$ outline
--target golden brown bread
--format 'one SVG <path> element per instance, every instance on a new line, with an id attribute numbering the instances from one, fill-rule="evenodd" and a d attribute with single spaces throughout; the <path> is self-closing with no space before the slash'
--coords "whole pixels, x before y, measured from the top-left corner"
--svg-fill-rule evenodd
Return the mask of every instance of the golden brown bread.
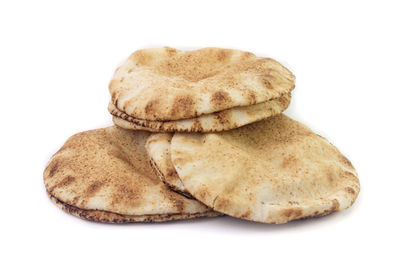
<path id="1" fill-rule="evenodd" d="M 290 92 L 294 89 L 295 78 L 291 72 L 275 60 L 268 58 L 260 58 L 251 53 L 236 50 L 213 48 L 207 48 L 190 51 L 183 51 L 165 47 L 161 48 L 139 50 L 132 54 L 126 62 L 117 69 L 109 85 L 112 105 L 111 110 L 113 115 L 130 122 L 134 128 L 146 128 L 156 131 L 198 131 L 205 132 L 226 130 L 238 127 L 282 112 L 288 105 L 290 98 Z M 220 119 L 214 114 L 234 108 L 242 112 L 233 119 L 228 118 L 231 114 L 218 114 Z M 203 115 L 212 115 L 200 123 L 193 121 L 188 122 L 183 120 L 198 118 Z M 254 115 L 248 115 L 245 107 L 261 105 L 248 111 Z M 262 111 L 261 107 L 265 109 L 270 111 Z"/>
<path id="2" fill-rule="evenodd" d="M 157 221 L 204 216 L 212 216 L 217 214 L 199 202 L 185 197 L 172 191 L 159 180 L 151 167 L 144 145 L 150 133 L 142 131 L 130 131 L 114 126 L 111 127 L 84 132 L 75 135 L 68 139 L 61 149 L 52 157 L 44 172 L 44 182 L 49 195 L 54 200 L 66 210 L 75 215 L 88 219 L 105 222 Z"/>
<path id="3" fill-rule="evenodd" d="M 349 160 L 324 138 L 314 133 L 305 126 L 281 114 L 265 120 L 226 132 L 204 134 L 182 133 L 176 133 L 173 137 L 171 143 L 171 155 L 173 164 L 185 188 L 197 199 L 218 211 L 239 218 L 267 223 L 282 223 L 302 218 L 322 216 L 332 212 L 345 209 L 352 205 L 359 192 L 359 183 L 356 172 Z"/>

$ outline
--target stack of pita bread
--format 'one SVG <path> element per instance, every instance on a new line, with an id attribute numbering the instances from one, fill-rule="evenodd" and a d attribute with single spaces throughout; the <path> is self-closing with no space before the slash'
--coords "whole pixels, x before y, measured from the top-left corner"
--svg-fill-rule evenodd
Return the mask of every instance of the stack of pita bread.
<path id="1" fill-rule="evenodd" d="M 258 57 L 251 53 L 228 49 L 208 48 L 191 51 L 183 51 L 166 47 L 136 51 L 117 69 L 109 86 L 111 101 L 108 108 L 113 117 L 114 126 L 80 133 L 72 136 L 50 160 L 44 172 L 44 182 L 50 199 L 67 212 L 88 220 L 111 223 L 140 222 L 155 222 L 202 217 L 212 217 L 224 214 L 251 221 L 280 224 L 299 219 L 321 216 L 350 207 L 358 195 L 360 186 L 356 171 L 350 162 L 337 148 L 302 124 L 282 114 L 290 103 L 291 93 L 295 86 L 295 77 L 289 70 L 273 59 Z"/>

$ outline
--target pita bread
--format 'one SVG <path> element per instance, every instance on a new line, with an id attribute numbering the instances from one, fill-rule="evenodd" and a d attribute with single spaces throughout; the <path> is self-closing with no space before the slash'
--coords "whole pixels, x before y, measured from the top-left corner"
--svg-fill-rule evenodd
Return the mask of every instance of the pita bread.
<path id="1" fill-rule="evenodd" d="M 264 118 L 271 116 L 270 112 L 259 112 L 260 107 L 267 108 L 270 101 L 282 101 L 281 97 L 290 97 L 290 92 L 294 89 L 295 78 L 291 72 L 275 60 L 268 58 L 260 58 L 251 53 L 236 50 L 213 48 L 207 48 L 190 51 L 182 51 L 171 48 L 160 48 L 139 50 L 132 54 L 124 64 L 117 69 L 109 85 L 111 96 L 113 115 L 121 118 L 130 117 L 133 124 L 158 131 L 191 131 L 194 122 L 181 122 L 177 125 L 165 124 L 167 122 L 198 118 L 199 116 L 216 113 L 234 108 L 252 106 L 263 102 L 266 106 L 257 107 L 258 117 Z M 217 131 L 212 124 L 215 120 L 213 116 L 204 121 L 208 122 L 203 129 L 210 131 Z M 229 121 L 222 124 L 228 124 L 217 129 L 219 130 L 232 129 L 237 121 Z M 240 117 L 242 125 L 259 120 L 247 115 L 246 119 Z M 281 108 L 275 112 L 280 112 L 288 106 L 278 104 Z M 221 124 L 221 117 L 217 122 L 217 125 Z M 245 110 L 241 112 L 246 116 Z M 120 112 L 121 116 L 115 114 Z"/>
<path id="2" fill-rule="evenodd" d="M 121 223 L 144 222 L 162 222 L 176 220 L 190 219 L 200 217 L 213 217 L 217 216 L 217 212 L 211 211 L 199 213 L 175 214 L 166 214 L 144 215 L 121 215 L 116 213 L 98 210 L 88 210 L 80 209 L 74 206 L 65 203 L 54 197 L 47 192 L 47 194 L 52 201 L 59 207 L 66 212 L 83 219 L 96 222 L 107 223 Z"/>
<path id="3" fill-rule="evenodd" d="M 85 219 L 102 222 L 115 223 L 152 221 L 156 222 L 205 216 L 214 216 L 218 214 L 197 201 L 185 197 L 172 191 L 159 180 L 151 167 L 145 148 L 145 143 L 150 133 L 141 131 L 130 131 L 114 126 L 80 133 L 70 137 L 63 146 L 51 159 L 44 172 L 44 180 L 47 191 L 51 199 L 68 212 Z"/>
<path id="4" fill-rule="evenodd" d="M 212 132 L 229 130 L 279 114 L 288 107 L 290 100 L 290 92 L 276 99 L 269 100 L 269 101 L 249 106 L 241 107 L 237 107 L 210 114 L 205 114 L 193 119 L 187 119 L 172 121 L 149 121 L 137 119 L 126 114 L 118 110 L 114 104 L 110 103 L 108 109 L 113 116 L 113 120 L 115 124 L 125 129 L 144 130 L 155 132 Z"/>
<path id="5" fill-rule="evenodd" d="M 169 133 L 155 133 L 148 138 L 146 142 L 146 149 L 151 159 L 152 164 L 158 175 L 161 180 L 173 190 L 183 194 L 189 197 L 191 197 L 190 193 L 186 190 L 181 181 L 172 163 L 171 158 L 170 151 L 171 141 L 173 134 Z"/>
<path id="6" fill-rule="evenodd" d="M 356 172 L 349 160 L 324 138 L 314 133 L 305 126 L 281 114 L 274 117 L 230 131 L 210 134 L 198 134 L 178 133 L 173 136 L 171 143 L 171 155 L 173 164 L 184 186 L 195 198 L 218 211 L 238 218 L 267 223 L 285 223 L 289 221 L 303 218 L 320 216 L 348 208 L 355 200 L 359 192 L 359 183 Z"/>

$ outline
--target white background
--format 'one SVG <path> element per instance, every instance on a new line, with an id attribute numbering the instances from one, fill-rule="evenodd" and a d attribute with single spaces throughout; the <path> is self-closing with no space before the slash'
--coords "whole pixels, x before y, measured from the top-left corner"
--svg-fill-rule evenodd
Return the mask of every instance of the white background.
<path id="1" fill-rule="evenodd" d="M 1 108 L 0 155 L 1 168 L 0 191 L 1 216 L 0 223 L 0 266 L 13 266 L 31 264 L 43 266 L 79 266 L 87 263 L 92 266 L 151 265 L 221 266 L 236 265 L 357 266 L 369 264 L 384 266 L 399 266 L 399 229 L 400 147 L 399 142 L 400 10 L 395 1 L 332 1 L 330 5 L 322 1 L 279 1 L 275 3 L 246 1 L 202 1 L 119 2 L 49 1 L 0 1 L 0 72 Z M 289 223 L 285 225 L 266 225 L 237 220 L 228 217 L 155 224 L 106 225 L 87 222 L 66 214 L 47 199 L 42 180 L 42 172 L 49 158 L 69 136 L 77 132 L 112 125 L 106 108 L 109 100 L 108 83 L 116 67 L 134 50 L 165 45 L 185 49 L 213 46 L 240 49 L 275 58 L 291 69 L 297 78 L 291 106 L 285 113 L 304 123 L 336 145 L 353 163 L 359 173 L 361 192 L 353 207 L 348 210 L 322 218 Z"/>

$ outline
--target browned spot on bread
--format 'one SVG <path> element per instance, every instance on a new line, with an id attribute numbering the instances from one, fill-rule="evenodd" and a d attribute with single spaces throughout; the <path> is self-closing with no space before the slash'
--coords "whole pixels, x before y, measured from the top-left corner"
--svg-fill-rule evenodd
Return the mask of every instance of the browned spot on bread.
<path id="1" fill-rule="evenodd" d="M 199 189 L 196 193 L 196 198 L 198 198 L 202 200 L 204 200 L 206 197 L 208 193 L 207 190 L 201 189 Z"/>
<path id="2" fill-rule="evenodd" d="M 298 161 L 298 159 L 292 154 L 289 155 L 283 159 L 282 164 L 281 162 L 281 167 L 284 168 L 294 168 L 296 164 Z"/>
<path id="3" fill-rule="evenodd" d="M 88 187 L 85 191 L 84 196 L 88 198 L 89 198 L 95 195 L 101 188 L 104 184 L 105 183 L 100 181 L 96 181 L 94 182 L 88 186 Z"/>
<path id="4" fill-rule="evenodd" d="M 261 83 L 268 89 L 273 89 L 274 86 L 272 85 L 274 77 L 273 76 L 268 74 L 265 74 L 260 76 Z"/>
<path id="5" fill-rule="evenodd" d="M 55 187 L 59 188 L 67 186 L 74 182 L 77 179 L 74 177 L 69 175 L 67 176 Z"/>
<path id="6" fill-rule="evenodd" d="M 111 93 L 112 100 L 114 103 L 116 96 L 116 91 L 114 91 Z"/>
<path id="7" fill-rule="evenodd" d="M 214 93 L 213 93 L 210 100 L 213 105 L 216 106 L 221 107 L 219 106 L 224 106 L 230 103 L 232 100 L 227 92 L 223 91 L 218 91 Z"/>
<path id="8" fill-rule="evenodd" d="M 220 61 L 224 61 L 228 60 L 231 56 L 232 55 L 232 51 L 228 50 L 224 50 L 222 49 L 217 52 L 217 60 Z"/>
<path id="9" fill-rule="evenodd" d="M 301 217 L 302 213 L 302 210 L 299 208 L 288 208 L 290 209 L 285 209 L 282 211 L 282 215 L 288 218 L 293 219 Z"/>
<path id="10" fill-rule="evenodd" d="M 246 95 L 246 96 L 250 103 L 250 105 L 252 105 L 256 104 L 256 96 L 254 91 L 249 91 Z"/>
<path id="11" fill-rule="evenodd" d="M 169 197 L 171 201 L 178 211 L 181 212 L 185 209 L 185 204 L 181 198 L 177 198 L 175 194 L 169 194 Z"/>
<path id="12" fill-rule="evenodd" d="M 356 175 L 352 172 L 348 171 L 344 171 L 344 175 L 347 176 L 352 176 L 356 178 Z"/>
<path id="13" fill-rule="evenodd" d="M 176 170 L 174 169 L 168 169 L 167 176 L 172 176 L 176 175 Z"/>
<path id="14" fill-rule="evenodd" d="M 223 198 L 218 197 L 218 198 L 214 200 L 214 205 L 213 205 L 216 211 L 217 210 L 224 210 L 229 209 L 230 205 L 231 207 L 231 201 L 230 203 L 229 199 Z"/>
<path id="15" fill-rule="evenodd" d="M 311 218 L 315 217 L 319 217 L 327 215 L 339 210 L 340 205 L 337 199 L 334 199 L 333 198 L 331 207 L 322 211 L 315 211 L 312 215 L 304 217 L 303 219 Z"/>
<path id="16" fill-rule="evenodd" d="M 158 103 L 159 103 L 159 100 L 157 99 L 153 99 L 155 100 L 151 100 L 146 104 L 145 109 L 145 113 L 148 114 L 154 114 L 156 112 Z"/>
<path id="17" fill-rule="evenodd" d="M 194 99 L 193 99 L 189 96 L 182 96 L 175 98 L 173 105 L 171 109 L 171 115 L 174 116 L 177 114 L 183 114 L 183 116 L 186 116 L 191 115 L 194 109 L 195 105 Z"/>
<path id="18" fill-rule="evenodd" d="M 352 164 L 346 157 L 341 154 L 340 155 L 340 161 L 344 164 L 352 168 L 354 168 Z"/>
<path id="19" fill-rule="evenodd" d="M 339 209 L 340 205 L 340 204 L 337 199 L 333 199 L 332 202 L 332 206 L 330 210 L 332 212 L 337 211 Z"/>
<path id="20" fill-rule="evenodd" d="M 122 206 L 128 206 L 132 208 L 138 206 L 142 205 L 143 193 L 143 186 L 147 183 L 142 183 L 138 181 L 133 185 L 128 182 L 124 183 L 124 182 L 114 185 L 115 189 L 111 197 L 111 205 L 115 207 Z"/>
<path id="21" fill-rule="evenodd" d="M 167 53 L 168 56 L 171 57 L 177 54 L 178 52 L 178 50 L 170 47 L 166 47 L 164 48 Z"/>
<path id="22" fill-rule="evenodd" d="M 49 175 L 47 176 L 52 177 L 53 177 L 57 170 L 58 170 L 60 162 L 56 159 L 55 158 L 47 168 L 49 169 Z"/>
<path id="23" fill-rule="evenodd" d="M 202 131 L 203 129 L 202 125 L 199 119 L 198 120 L 197 118 L 193 120 L 193 126 L 191 127 L 192 131 Z"/>
<path id="24" fill-rule="evenodd" d="M 330 182 L 328 183 L 333 183 L 335 179 L 334 176 L 334 175 L 331 169 L 329 169 L 331 168 L 327 169 L 326 173 L 328 181 Z"/>
<path id="25" fill-rule="evenodd" d="M 217 124 L 215 125 L 220 125 L 229 124 L 230 122 L 230 117 L 231 119 L 230 113 L 225 112 L 222 112 L 215 114 L 215 116 Z"/>
<path id="26" fill-rule="evenodd" d="M 356 193 L 354 189 L 350 187 L 346 187 L 345 190 L 347 192 L 351 194 L 355 194 Z"/>
<path id="27" fill-rule="evenodd" d="M 247 210 L 245 213 L 240 216 L 240 218 L 245 219 L 250 219 L 251 211 L 252 210 Z"/>
<path id="28" fill-rule="evenodd" d="M 69 185 L 71 184 L 76 180 L 75 177 L 68 175 L 59 182 L 57 183 L 53 186 L 47 189 L 51 194 L 56 189 L 61 189 L 65 188 Z"/>

